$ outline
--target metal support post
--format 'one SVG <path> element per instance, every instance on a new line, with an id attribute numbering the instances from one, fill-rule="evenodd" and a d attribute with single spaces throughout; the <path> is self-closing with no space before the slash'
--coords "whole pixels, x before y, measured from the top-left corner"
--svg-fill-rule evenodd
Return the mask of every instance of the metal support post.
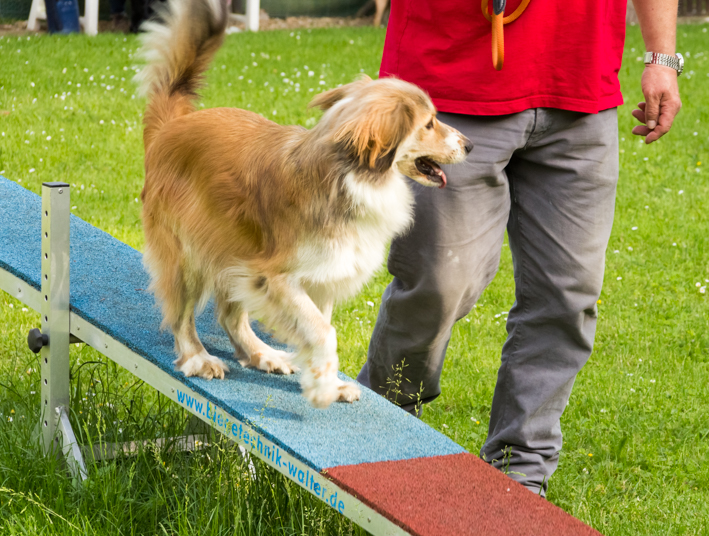
<path id="1" fill-rule="evenodd" d="M 41 254 L 41 355 L 41 392 L 42 408 L 40 425 L 45 452 L 63 452 L 67 455 L 70 467 L 75 475 L 86 479 L 86 470 L 67 415 L 70 398 L 70 362 L 69 358 L 70 332 L 70 191 L 69 183 L 51 182 L 42 185 Z M 78 451 L 79 459 L 74 456 Z"/>
<path id="2" fill-rule="evenodd" d="M 69 373 L 70 369 L 69 356 L 69 334 L 70 328 L 69 305 L 69 243 L 70 189 L 67 183 L 44 183 L 42 187 L 41 297 L 41 333 L 47 336 L 47 343 L 41 347 L 41 388 L 43 409 L 41 426 L 44 446 L 49 451 L 58 447 L 57 418 L 56 407 L 68 407 L 70 394 Z"/>
<path id="3" fill-rule="evenodd" d="M 57 407 L 55 412 L 57 420 L 57 425 L 61 440 L 62 451 L 66 459 L 70 471 L 75 481 L 82 481 L 87 479 L 87 473 L 82 452 L 79 446 L 70 423 L 67 412 L 66 407 Z"/>

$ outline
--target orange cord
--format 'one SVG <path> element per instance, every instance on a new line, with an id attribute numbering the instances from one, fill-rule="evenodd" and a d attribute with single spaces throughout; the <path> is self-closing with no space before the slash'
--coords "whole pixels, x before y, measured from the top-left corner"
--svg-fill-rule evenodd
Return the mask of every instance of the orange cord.
<path id="1" fill-rule="evenodd" d="M 492 57 L 494 68 L 498 71 L 502 69 L 504 61 L 504 33 L 503 26 L 516 20 L 524 11 L 530 2 L 530 0 L 523 0 L 515 11 L 511 15 L 504 17 L 504 13 L 497 15 L 488 13 L 488 0 L 482 0 L 481 5 L 481 9 L 486 19 L 491 22 L 492 32 Z"/>

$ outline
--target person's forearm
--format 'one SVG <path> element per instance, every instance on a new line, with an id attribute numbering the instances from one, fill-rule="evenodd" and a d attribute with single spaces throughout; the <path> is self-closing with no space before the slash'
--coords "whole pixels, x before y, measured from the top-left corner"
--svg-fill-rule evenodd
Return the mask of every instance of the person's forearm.
<path id="1" fill-rule="evenodd" d="M 675 55 L 676 39 L 676 30 L 678 6 L 678 0 L 633 0 L 633 2 L 640 25 L 645 46 L 647 51 L 656 52 L 671 55 Z"/>

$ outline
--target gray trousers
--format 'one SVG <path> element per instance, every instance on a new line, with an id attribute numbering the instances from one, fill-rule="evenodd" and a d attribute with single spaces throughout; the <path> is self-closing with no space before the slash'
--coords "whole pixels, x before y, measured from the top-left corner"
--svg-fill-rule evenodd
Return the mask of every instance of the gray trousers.
<path id="1" fill-rule="evenodd" d="M 506 466 L 510 476 L 536 492 L 546 493 L 547 481 L 556 468 L 562 444 L 560 421 L 576 377 L 592 351 L 606 250 L 612 226 L 618 170 L 618 140 L 616 108 L 593 115 L 553 109 L 533 109 L 506 116 L 473 116 L 439 113 L 439 118 L 471 139 L 475 146 L 464 163 L 444 167 L 449 185 L 443 190 L 422 187 L 414 183 L 416 202 L 414 228 L 393 242 L 387 266 L 395 278 L 385 291 L 369 349 L 368 358 L 357 379 L 361 383 L 384 395 L 396 366 L 405 360 L 406 366 L 398 402 L 412 400 L 403 407 L 413 412 L 413 401 L 423 384 L 422 401 L 428 403 L 440 394 L 440 377 L 453 323 L 467 315 L 497 271 L 505 228 L 513 257 L 516 299 L 507 319 L 508 338 L 503 347 L 487 438 L 480 455 L 498 468 Z"/>

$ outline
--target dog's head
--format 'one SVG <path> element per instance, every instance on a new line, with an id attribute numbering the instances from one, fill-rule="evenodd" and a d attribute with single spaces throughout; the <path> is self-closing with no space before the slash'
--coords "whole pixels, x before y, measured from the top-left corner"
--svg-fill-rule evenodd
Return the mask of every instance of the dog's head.
<path id="1" fill-rule="evenodd" d="M 472 143 L 458 131 L 437 121 L 435 108 L 427 94 L 415 85 L 393 78 L 385 78 L 374 81 L 365 76 L 355 82 L 318 94 L 309 105 L 323 109 L 325 113 L 318 127 L 330 131 L 333 140 L 355 163 L 358 168 L 381 174 L 395 167 L 403 174 L 425 186 L 445 187 L 447 179 L 440 165 L 462 162 L 472 148 Z"/>

